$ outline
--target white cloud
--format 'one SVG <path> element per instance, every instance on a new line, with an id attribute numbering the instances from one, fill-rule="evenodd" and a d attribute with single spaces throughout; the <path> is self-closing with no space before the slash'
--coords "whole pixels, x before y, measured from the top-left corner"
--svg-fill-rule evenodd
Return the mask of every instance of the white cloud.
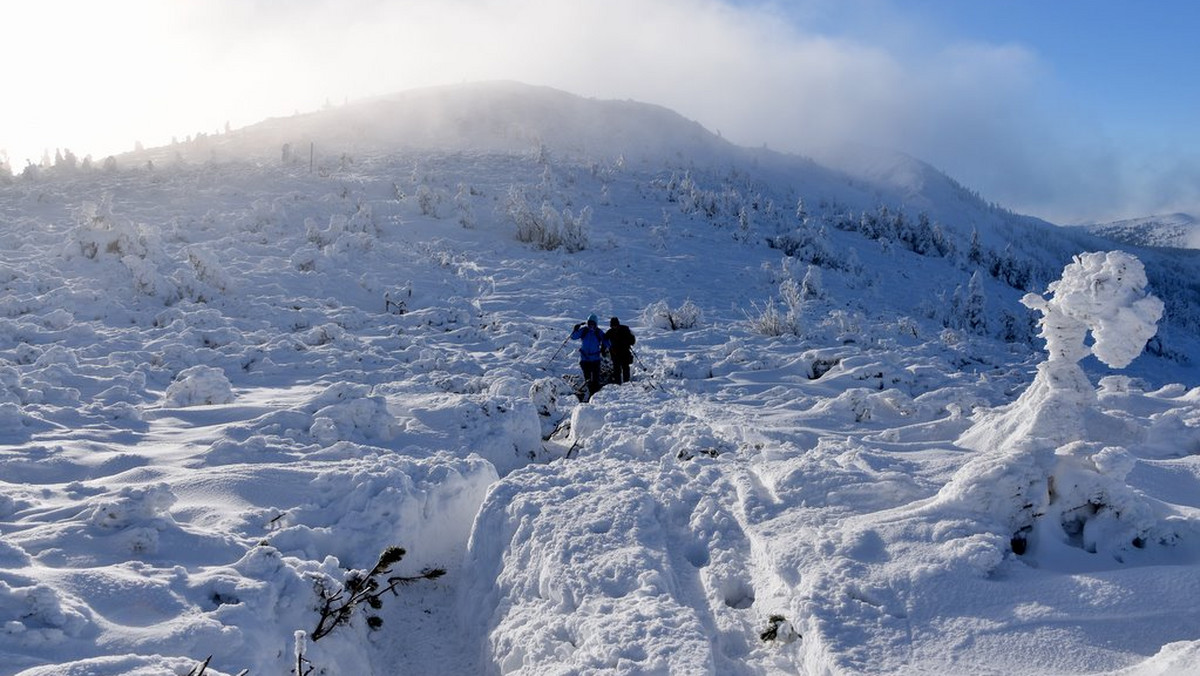
<path id="1" fill-rule="evenodd" d="M 933 163 L 991 199 L 1054 217 L 1081 212 L 1089 194 L 1120 195 L 1124 172 L 1085 116 L 1056 95 L 1052 75 L 1036 54 L 1021 46 L 962 43 L 874 2 L 875 15 L 858 14 L 859 29 L 837 37 L 808 32 L 798 23 L 830 10 L 826 0 L 779 5 L 698 0 L 420 0 L 398 3 L 375 0 L 294 0 L 287 3 L 233 0 L 115 0 L 108 2 L 44 0 L 27 8 L 0 10 L 0 18 L 23 36 L 11 44 L 20 64 L 8 87 L 19 104 L 0 113 L 0 147 L 25 151 L 64 146 L 101 155 L 128 149 L 136 138 L 153 145 L 230 123 L 235 127 L 333 102 L 429 85 L 505 78 L 552 86 L 588 96 L 641 100 L 670 107 L 739 143 L 803 152 L 846 141 L 895 147 Z"/>

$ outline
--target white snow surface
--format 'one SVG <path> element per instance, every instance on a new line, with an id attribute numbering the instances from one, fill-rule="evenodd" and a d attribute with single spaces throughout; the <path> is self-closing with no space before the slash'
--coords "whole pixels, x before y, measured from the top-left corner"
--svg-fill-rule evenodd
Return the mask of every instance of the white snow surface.
<path id="1" fill-rule="evenodd" d="M 1088 373 L 1079 360 L 949 326 L 928 312 L 943 267 L 851 232 L 828 232 L 830 248 L 858 265 L 805 265 L 761 243 L 769 207 L 757 206 L 751 223 L 685 209 L 669 182 L 717 180 L 674 150 L 659 163 L 608 156 L 562 158 L 536 143 L 525 151 L 461 148 L 319 154 L 283 164 L 218 158 L 19 177 L 0 186 L 0 675 L 190 674 L 210 657 L 205 674 L 395 674 L 1200 674 L 1200 387 L 1142 377 Z M 1037 299 L 1051 352 L 1075 339 L 1114 367 L 1134 361 L 1162 312 L 1136 257 L 1116 252 L 1082 255 Z M 637 335 L 634 381 L 580 402 L 570 328 L 591 313 L 619 316 Z M 315 642 L 321 589 L 334 590 L 393 545 L 408 551 L 389 576 L 445 569 L 443 577 L 402 584 Z M 517 186 L 558 214 L 590 212 L 583 251 L 542 250 L 516 240 L 505 206 Z M 790 332 L 764 336 L 755 310 L 791 300 Z M 850 183 L 803 195 L 811 207 L 861 199 Z M 992 323 L 1021 294 L 987 278 Z M 766 187 L 790 218 L 797 195 Z M 748 200 L 754 166 L 732 171 Z"/>

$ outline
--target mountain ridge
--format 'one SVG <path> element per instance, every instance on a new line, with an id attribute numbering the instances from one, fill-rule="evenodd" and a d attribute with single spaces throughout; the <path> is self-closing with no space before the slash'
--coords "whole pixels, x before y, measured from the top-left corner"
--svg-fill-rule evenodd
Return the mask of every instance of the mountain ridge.
<path id="1" fill-rule="evenodd" d="M 1076 226 L 1098 236 L 1117 242 L 1138 246 L 1186 249 L 1200 249 L 1200 219 L 1188 213 L 1176 212 L 1106 222 L 1083 224 Z"/>
<path id="2" fill-rule="evenodd" d="M 317 111 L 272 118 L 223 134 L 199 136 L 180 143 L 118 155 L 121 164 L 192 162 L 235 159 L 274 163 L 287 153 L 298 161 L 308 159 L 310 148 L 316 156 L 409 151 L 551 153 L 574 159 L 668 164 L 682 172 L 693 166 L 715 168 L 741 167 L 814 184 L 859 183 L 866 197 L 855 208 L 873 208 L 886 201 L 914 211 L 936 210 L 943 201 L 957 201 L 967 208 L 1046 226 L 1054 225 L 1035 217 L 1016 214 L 988 201 L 927 162 L 900 152 L 865 146 L 845 146 L 816 160 L 805 155 L 737 145 L 667 107 L 641 101 L 587 98 L 554 88 L 511 81 L 492 81 L 420 88 L 359 100 Z"/>

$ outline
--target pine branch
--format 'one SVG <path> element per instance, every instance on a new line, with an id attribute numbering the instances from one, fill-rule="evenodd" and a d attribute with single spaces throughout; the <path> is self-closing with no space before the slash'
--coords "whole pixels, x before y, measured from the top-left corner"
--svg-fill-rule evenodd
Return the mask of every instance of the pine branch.
<path id="1" fill-rule="evenodd" d="M 396 546 L 390 546 L 383 551 L 374 567 L 365 575 L 360 571 L 349 571 L 342 589 L 332 593 L 318 582 L 318 592 L 322 601 L 318 623 L 311 636 L 314 642 L 327 635 L 339 625 L 350 623 L 355 608 L 364 603 L 376 611 L 382 607 L 382 596 L 388 592 L 398 596 L 397 587 L 422 580 L 435 580 L 447 572 L 440 568 L 426 569 L 416 576 L 394 576 L 386 578 L 387 585 L 382 587 L 378 578 L 391 573 L 391 567 L 405 556 L 406 550 Z M 383 624 L 378 616 L 370 616 L 367 623 L 370 628 L 377 629 Z"/>

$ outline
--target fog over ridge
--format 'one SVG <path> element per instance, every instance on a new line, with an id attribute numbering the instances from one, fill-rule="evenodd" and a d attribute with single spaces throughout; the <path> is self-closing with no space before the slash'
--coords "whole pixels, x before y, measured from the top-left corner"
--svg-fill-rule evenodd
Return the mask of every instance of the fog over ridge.
<path id="1" fill-rule="evenodd" d="M 836 10 L 825 0 L 787 3 L 692 0 L 549 2 L 545 0 L 419 0 L 398 5 L 360 0 L 304 0 L 287 4 L 180 1 L 167 8 L 142 0 L 98 6 L 55 0 L 31 8 L 3 10 L 12 25 L 56 26 L 53 47 L 47 48 L 45 31 L 16 31 L 15 53 L 38 53 L 37 68 L 17 68 L 11 87 L 25 103 L 0 118 L 0 143 L 15 170 L 60 146 L 98 157 L 131 149 L 136 140 L 154 146 L 197 133 L 252 124 L 266 118 L 429 85 L 512 79 L 592 97 L 639 100 L 668 107 L 737 143 L 813 155 L 835 163 L 844 144 L 862 144 L 900 150 L 930 163 L 1003 206 L 1065 224 L 1195 209 L 1200 202 L 1200 165 L 1177 148 L 1124 148 L 1106 131 L 1096 112 L 1068 99 L 1050 64 L 1028 45 L 987 43 L 950 36 L 917 15 L 885 4 L 853 5 L 854 34 L 834 35 L 820 26 Z M 64 11 L 78 19 L 58 27 Z"/>

